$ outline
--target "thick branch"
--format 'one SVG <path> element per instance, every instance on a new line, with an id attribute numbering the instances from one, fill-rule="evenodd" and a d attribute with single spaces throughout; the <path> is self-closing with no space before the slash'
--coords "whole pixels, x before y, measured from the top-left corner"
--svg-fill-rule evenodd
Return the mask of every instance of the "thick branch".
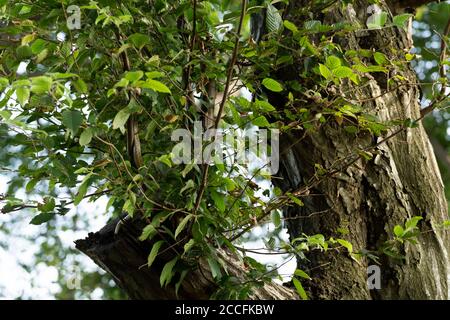
<path id="1" fill-rule="evenodd" d="M 124 223 L 119 234 L 114 234 L 114 230 L 118 220 L 115 220 L 106 225 L 103 229 L 95 233 L 90 233 L 86 239 L 76 241 L 76 248 L 86 254 L 97 264 L 113 276 L 115 281 L 128 295 L 132 299 L 176 299 L 174 283 L 178 281 L 178 277 L 174 278 L 173 283 L 166 288 L 161 288 L 159 281 L 160 274 L 164 264 L 174 258 L 173 250 L 162 250 L 162 254 L 158 256 L 151 268 L 146 267 L 147 257 L 153 244 L 149 242 L 142 242 L 137 240 L 145 223 L 136 220 Z M 178 295 L 179 299 L 208 299 L 216 288 L 213 281 L 207 262 L 201 258 L 196 268 L 191 271 L 181 285 Z M 249 299 L 297 299 L 297 295 L 290 289 L 281 285 L 270 283 L 261 288 L 256 288 Z M 226 262 L 228 273 L 243 281 L 245 277 L 244 267 L 236 256 L 222 249 L 217 249 L 217 255 Z"/>

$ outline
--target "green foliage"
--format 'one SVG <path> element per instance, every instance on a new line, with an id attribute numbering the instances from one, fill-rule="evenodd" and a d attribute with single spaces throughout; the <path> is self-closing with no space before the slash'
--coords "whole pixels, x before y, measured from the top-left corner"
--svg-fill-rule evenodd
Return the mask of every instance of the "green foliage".
<path id="1" fill-rule="evenodd" d="M 177 257 L 166 263 L 161 272 L 160 281 L 161 288 L 162 287 L 167 286 L 171 281 L 174 274 L 172 272 L 174 267 L 178 260 L 178 257 Z"/>
<path id="2" fill-rule="evenodd" d="M 248 272 L 244 285 L 228 275 L 220 258 L 213 253 L 216 246 L 225 246 L 237 251 L 235 231 L 250 231 L 253 226 L 271 221 L 279 232 L 283 224 L 279 209 L 289 205 L 305 206 L 298 193 L 264 189 L 259 182 L 269 179 L 264 167 L 249 173 L 236 163 L 207 165 L 175 163 L 171 135 L 176 129 L 192 128 L 194 121 L 205 120 L 199 109 L 210 104 L 208 93 L 213 83 L 220 92 L 235 77 L 240 79 L 235 87 L 246 87 L 253 95 L 253 101 L 235 97 L 226 98 L 220 128 L 278 128 L 284 135 L 300 129 L 308 135 L 329 124 L 335 125 L 351 138 L 368 135 L 378 137 L 396 126 L 413 127 L 414 120 L 383 123 L 362 103 L 339 93 L 349 86 L 362 87 L 377 75 L 401 74 L 402 66 L 413 58 L 403 52 L 360 50 L 345 50 L 332 39 L 343 38 L 358 28 L 348 22 L 330 25 L 317 20 L 314 13 L 301 16 L 302 25 L 282 19 L 282 2 L 265 2 L 260 6 L 251 0 L 245 13 L 238 1 L 200 1 L 195 8 L 187 1 L 159 1 L 150 6 L 145 1 L 82 1 L 82 30 L 69 30 L 63 17 L 65 8 L 60 2 L 36 1 L 30 3 L 0 2 L 1 13 L 12 23 L 1 32 L 21 40 L 1 47 L 0 64 L 0 113 L 3 129 L 15 129 L 5 141 L 5 145 L 18 147 L 24 158 L 17 173 L 18 179 L 3 198 L 3 214 L 30 207 L 37 211 L 30 224 L 48 224 L 66 213 L 71 204 L 78 206 L 84 199 L 93 200 L 104 194 L 109 195 L 108 207 L 117 215 L 123 212 L 143 218 L 148 222 L 139 239 L 151 244 L 147 265 L 154 266 L 162 247 L 176 247 L 180 254 L 164 265 L 160 277 L 161 286 L 176 285 L 177 292 L 186 275 L 200 258 L 206 259 L 218 288 L 214 298 L 247 298 L 253 288 L 278 276 L 277 272 L 244 255 L 242 260 Z M 359 253 L 350 241 L 317 234 L 302 236 L 287 242 L 268 237 L 265 248 L 305 259 L 305 252 L 336 250 L 357 259 Z M 419 219 L 415 217 L 394 228 L 395 244 L 415 241 Z M 249 26 L 250 14 L 266 10 L 264 25 L 267 32 L 257 45 L 252 41 Z M 394 27 L 403 28 L 411 15 L 396 16 L 390 22 L 386 12 L 381 12 L 367 27 L 371 29 Z M 47 196 L 32 202 L 15 198 L 14 191 L 22 187 L 31 193 L 39 182 Z M 300 297 L 306 300 L 308 296 L 301 282 L 310 279 L 306 272 L 297 269 L 292 281 Z M 325 179 L 334 169 L 315 163 L 314 179 Z M 351 156 L 368 161 L 373 160 L 370 150 L 354 150 Z M 66 188 L 72 196 L 70 202 L 59 197 L 55 188 Z M 280 74 L 295 69 L 294 80 L 281 79 Z M 389 79 L 390 84 L 405 84 L 406 80 L 399 75 Z M 27 73 L 17 75 L 16 70 L 26 60 Z M 140 164 L 131 156 L 130 147 L 143 158 Z M 63 32 L 65 40 L 58 40 L 58 32 Z M 274 104 L 274 96 L 286 104 Z M 389 243 L 384 249 L 389 253 L 392 248 Z"/>
<path id="3" fill-rule="evenodd" d="M 417 243 L 416 242 L 415 238 L 417 237 L 419 230 L 417 226 L 418 222 L 423 219 L 422 217 L 418 216 L 416 216 L 406 221 L 405 226 L 396 225 L 394 228 L 394 233 L 396 237 L 396 241 L 397 240 L 401 242 L 408 241 L 413 243 Z"/>
<path id="4" fill-rule="evenodd" d="M 151 266 L 156 258 L 160 248 L 164 243 L 164 241 L 159 241 L 154 244 L 150 253 L 148 257 L 148 261 L 147 263 L 148 267 L 152 267 Z"/>
<path id="5" fill-rule="evenodd" d="M 301 299 L 305 300 L 308 300 L 308 297 L 305 290 L 304 289 L 301 283 L 296 277 L 292 278 L 293 283 L 297 291 L 297 292 L 301 298 Z"/>
<path id="6" fill-rule="evenodd" d="M 277 81 L 273 79 L 269 78 L 265 78 L 264 80 L 263 78 L 262 84 L 269 90 L 275 92 L 279 92 L 283 91 L 283 86 Z"/>

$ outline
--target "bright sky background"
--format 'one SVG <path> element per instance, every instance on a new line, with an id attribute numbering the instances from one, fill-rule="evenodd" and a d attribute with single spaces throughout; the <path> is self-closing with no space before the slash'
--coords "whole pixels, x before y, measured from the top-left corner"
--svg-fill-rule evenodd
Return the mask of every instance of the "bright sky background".
<path id="1" fill-rule="evenodd" d="M 30 225 L 29 222 L 32 216 L 28 211 L 0 215 L 0 224 L 4 225 L 11 221 L 9 214 L 20 215 L 22 222 L 12 224 L 16 230 L 12 230 L 13 234 L 7 236 L 0 232 L 0 241 L 8 244 L 10 249 L 6 250 L 0 247 L 0 299 L 12 299 L 20 297 L 24 299 L 54 299 L 53 295 L 58 291 L 59 285 L 56 283 L 58 275 L 58 270 L 54 267 L 41 263 L 35 266 L 34 255 L 39 249 L 38 244 L 33 244 L 23 237 L 30 236 L 39 234 L 40 226 Z M 59 230 L 58 235 L 64 246 L 74 248 L 74 241 L 78 239 L 85 238 L 89 232 L 96 231 L 103 227 L 108 219 L 108 215 L 104 214 L 107 201 L 107 197 L 102 197 L 94 203 L 88 203 L 86 199 L 79 205 L 78 214 L 91 215 L 89 231 L 75 232 L 71 230 Z M 8 177 L 4 175 L 0 175 L 0 194 L 5 193 L 7 188 Z M 87 257 L 83 261 L 87 270 L 95 270 L 99 268 Z M 69 213 L 58 219 L 69 219 L 77 212 L 73 208 Z M 32 271 L 29 274 L 20 264 L 30 266 Z M 16 196 L 26 198 L 22 189 Z M 96 296 L 101 298 L 101 292 Z"/>

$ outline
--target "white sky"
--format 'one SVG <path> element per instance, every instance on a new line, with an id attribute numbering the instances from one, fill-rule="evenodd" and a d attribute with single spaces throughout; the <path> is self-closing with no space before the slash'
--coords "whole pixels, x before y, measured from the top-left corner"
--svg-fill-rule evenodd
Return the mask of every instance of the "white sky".
<path id="1" fill-rule="evenodd" d="M 25 299 L 54 299 L 54 294 L 58 292 L 59 285 L 57 283 L 58 271 L 55 267 L 40 263 L 35 266 L 34 255 L 39 249 L 39 243 L 32 243 L 23 237 L 37 235 L 42 227 L 28 224 L 32 216 L 25 213 L 16 212 L 8 214 L 0 215 L 0 224 L 8 225 L 8 222 L 12 220 L 10 214 L 23 215 L 23 221 L 20 223 L 13 223 L 14 228 L 18 228 L 18 230 L 12 230 L 14 235 L 7 235 L 0 233 L 0 241 L 7 243 L 9 248 L 6 250 L 0 247 L 0 299 L 11 299 L 21 297 Z M 72 230 L 59 230 L 58 235 L 64 246 L 74 248 L 74 241 L 78 239 L 85 238 L 89 232 L 96 231 L 103 227 L 109 216 L 108 214 L 100 214 L 105 211 L 107 197 L 102 197 L 94 203 L 89 203 L 86 199 L 80 204 L 78 212 L 73 209 L 60 219 L 69 219 L 75 214 L 89 214 L 93 217 L 90 219 L 89 230 L 85 230 L 76 232 Z M 4 175 L 0 175 L 0 194 L 5 193 L 7 188 L 7 182 L 8 178 Z M 83 261 L 87 270 L 93 270 L 99 268 L 87 257 Z M 20 266 L 20 263 L 31 267 L 31 272 L 29 273 Z M 98 297 L 102 296 L 99 292 Z"/>

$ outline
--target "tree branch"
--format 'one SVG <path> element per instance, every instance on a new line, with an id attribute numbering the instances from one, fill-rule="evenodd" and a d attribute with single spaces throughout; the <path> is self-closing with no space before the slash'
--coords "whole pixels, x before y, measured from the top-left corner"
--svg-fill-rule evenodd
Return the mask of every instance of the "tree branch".
<path id="1" fill-rule="evenodd" d="M 146 267 L 148 255 L 156 239 L 152 241 L 138 241 L 142 228 L 147 224 L 142 219 L 136 219 L 123 223 L 123 231 L 118 234 L 113 233 L 119 219 L 112 221 L 99 231 L 95 233 L 90 233 L 86 239 L 75 241 L 76 248 L 86 254 L 99 266 L 112 275 L 115 281 L 128 295 L 132 299 L 207 299 L 216 290 L 208 263 L 205 259 L 200 258 L 181 284 L 179 291 L 177 295 L 173 284 L 161 289 L 159 279 L 163 266 L 174 257 L 174 252 L 167 250 L 161 253 L 150 268 Z M 299 299 L 294 290 L 275 283 L 266 283 L 263 287 L 254 289 L 248 298 L 256 300 L 264 299 L 275 300 L 286 300 Z M 219 248 L 216 252 L 219 258 L 226 263 L 228 273 L 243 282 L 246 280 L 246 274 L 245 267 L 237 256 L 226 250 Z M 176 274 L 173 283 L 180 280 Z"/>

